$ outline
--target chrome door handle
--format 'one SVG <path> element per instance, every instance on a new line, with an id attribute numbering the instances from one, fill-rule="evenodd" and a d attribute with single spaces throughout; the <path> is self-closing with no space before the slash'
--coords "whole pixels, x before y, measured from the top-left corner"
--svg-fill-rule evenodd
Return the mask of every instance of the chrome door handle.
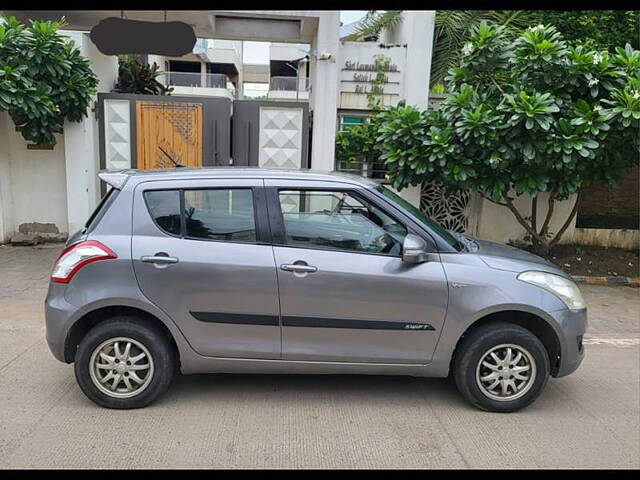
<path id="1" fill-rule="evenodd" d="M 162 255 L 153 255 L 151 256 L 142 256 L 140 259 L 141 262 L 146 263 L 173 264 L 178 263 L 179 259 L 175 257 L 166 256 Z"/>
<path id="2" fill-rule="evenodd" d="M 279 267 L 284 271 L 287 271 L 299 273 L 312 273 L 317 271 L 317 267 L 313 266 L 296 264 L 283 264 Z"/>

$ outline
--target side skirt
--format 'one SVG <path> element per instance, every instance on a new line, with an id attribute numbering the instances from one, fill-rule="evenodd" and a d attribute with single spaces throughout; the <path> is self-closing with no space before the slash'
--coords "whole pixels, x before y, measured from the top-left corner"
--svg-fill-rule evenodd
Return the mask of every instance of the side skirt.
<path id="1" fill-rule="evenodd" d="M 355 374 L 378 375 L 400 375 L 422 377 L 443 377 L 447 375 L 440 374 L 428 365 L 414 364 L 390 364 L 305 361 L 250 359 L 207 357 L 196 354 L 182 359 L 180 371 L 184 374 L 209 373 L 239 373 L 262 374 Z"/>

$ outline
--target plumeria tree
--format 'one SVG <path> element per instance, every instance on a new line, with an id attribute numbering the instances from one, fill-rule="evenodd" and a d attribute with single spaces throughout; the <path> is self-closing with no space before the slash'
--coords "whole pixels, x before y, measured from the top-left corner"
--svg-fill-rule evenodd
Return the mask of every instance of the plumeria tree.
<path id="1" fill-rule="evenodd" d="M 615 53 L 591 50 L 578 42 L 569 47 L 554 26 L 539 25 L 528 29 L 514 40 L 506 37 L 504 27 L 483 22 L 472 28 L 470 39 L 462 49 L 459 65 L 449 71 L 447 97 L 440 109 L 421 111 L 403 105 L 380 112 L 377 145 L 395 189 L 435 180 L 451 190 L 473 190 L 509 210 L 526 231 L 537 251 L 545 254 L 558 242 L 577 212 L 579 196 L 570 214 L 561 221 L 561 227 L 553 233 L 550 228 L 556 202 L 565 200 L 593 181 L 613 185 L 639 160 L 640 104 L 640 53 L 629 46 L 615 48 Z M 524 195 L 531 196 L 531 215 L 518 211 L 515 198 Z M 548 207 L 544 218 L 538 218 L 538 200 L 542 192 L 548 193 Z"/>
<path id="2" fill-rule="evenodd" d="M 90 62 L 81 56 L 80 51 L 71 40 L 62 36 L 58 31 L 63 23 L 47 21 L 34 21 L 28 26 L 23 25 L 14 17 L 4 18 L 0 17 L 0 111 L 7 111 L 25 139 L 40 144 L 54 145 L 56 142 L 54 134 L 63 132 L 64 119 L 78 123 L 86 114 L 96 90 L 97 78 L 90 68 Z"/>

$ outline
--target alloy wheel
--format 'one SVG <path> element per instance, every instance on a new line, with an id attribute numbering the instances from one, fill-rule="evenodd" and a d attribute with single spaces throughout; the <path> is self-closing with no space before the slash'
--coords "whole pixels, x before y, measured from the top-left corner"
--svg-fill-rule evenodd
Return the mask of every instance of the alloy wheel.
<path id="1" fill-rule="evenodd" d="M 521 346 L 513 344 L 503 344 L 491 348 L 482 356 L 476 369 L 476 382 L 481 391 L 485 396 L 498 401 L 511 401 L 521 397 L 527 393 L 533 385 L 536 377 L 536 363 L 531 353 Z"/>
<path id="2" fill-rule="evenodd" d="M 103 342 L 94 350 L 90 359 L 90 376 L 93 383 L 99 390 L 110 397 L 121 398 L 128 398 L 138 395 L 147 388 L 153 378 L 154 370 L 154 365 L 152 357 L 148 349 L 140 342 L 131 338 L 124 337 L 110 338 Z"/>

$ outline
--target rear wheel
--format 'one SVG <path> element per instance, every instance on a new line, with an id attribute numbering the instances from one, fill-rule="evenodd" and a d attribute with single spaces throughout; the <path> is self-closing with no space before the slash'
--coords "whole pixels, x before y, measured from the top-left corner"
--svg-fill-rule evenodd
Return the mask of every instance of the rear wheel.
<path id="1" fill-rule="evenodd" d="M 103 322 L 92 329 L 82 340 L 76 353 L 74 369 L 78 383 L 85 395 L 99 405 L 109 408 L 127 409 L 144 407 L 153 401 L 166 390 L 172 380 L 175 370 L 175 357 L 171 344 L 164 334 L 148 323 L 135 317 L 117 317 Z"/>
<path id="2" fill-rule="evenodd" d="M 511 412 L 519 410 L 531 404 L 541 393 L 549 377 L 549 361 L 547 352 L 541 341 L 531 332 L 517 325 L 501 322 L 487 324 L 476 329 L 461 341 L 454 360 L 453 371 L 457 387 L 465 398 L 480 409 L 497 412 Z"/>

